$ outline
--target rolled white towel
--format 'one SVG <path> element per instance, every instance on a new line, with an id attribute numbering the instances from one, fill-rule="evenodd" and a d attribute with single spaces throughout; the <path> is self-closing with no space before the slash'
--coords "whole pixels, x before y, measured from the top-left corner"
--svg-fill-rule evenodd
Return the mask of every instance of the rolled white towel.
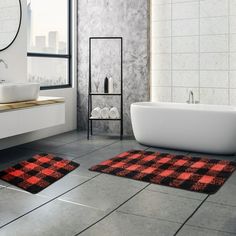
<path id="1" fill-rule="evenodd" d="M 98 107 L 97 107 L 93 109 L 91 113 L 91 117 L 94 118 L 98 118 L 96 119 L 101 118 L 101 111 L 102 109 Z"/>
<path id="2" fill-rule="evenodd" d="M 120 116 L 118 109 L 116 107 L 112 107 L 109 112 L 109 117 L 112 119 L 118 119 Z"/>
<path id="3" fill-rule="evenodd" d="M 110 108 L 106 107 L 102 109 L 101 110 L 101 118 L 105 119 L 109 119 L 109 109 Z"/>

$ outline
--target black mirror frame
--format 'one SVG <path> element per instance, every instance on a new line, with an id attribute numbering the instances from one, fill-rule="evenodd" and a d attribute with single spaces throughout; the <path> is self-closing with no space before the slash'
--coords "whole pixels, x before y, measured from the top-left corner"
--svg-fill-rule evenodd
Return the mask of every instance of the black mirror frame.
<path id="1" fill-rule="evenodd" d="M 19 25 L 15 36 L 11 42 L 12 43 L 7 44 L 9 45 L 7 46 L 6 47 L 1 49 L 0 47 L 0 52 L 1 52 L 7 49 L 13 44 L 17 37 L 19 33 L 21 27 L 22 19 L 22 7 L 21 0 L 17 0 L 19 1 L 20 12 L 20 16 Z"/>

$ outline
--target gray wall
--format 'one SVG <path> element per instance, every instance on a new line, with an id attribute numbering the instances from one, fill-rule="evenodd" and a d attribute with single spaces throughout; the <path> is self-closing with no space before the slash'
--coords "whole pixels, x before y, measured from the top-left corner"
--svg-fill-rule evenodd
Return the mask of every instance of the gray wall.
<path id="1" fill-rule="evenodd" d="M 124 133 L 131 136 L 132 130 L 130 116 L 130 103 L 149 100 L 149 0 L 79 0 L 78 3 L 78 128 L 83 131 L 87 126 L 87 105 L 88 83 L 88 47 L 89 37 L 98 36 L 114 36 L 123 37 L 124 41 Z M 103 91 L 103 81 L 106 75 L 111 75 L 116 83 L 116 92 L 119 92 L 118 88 L 120 79 L 119 66 L 120 49 L 117 41 L 93 42 L 92 67 L 92 74 L 93 80 L 100 80 L 100 91 Z M 110 123 L 104 122 L 97 122 L 94 127 L 100 131 L 119 133 L 119 123 L 114 122 Z M 106 106 L 118 106 L 119 102 L 118 98 L 109 99 L 105 98 L 94 98 L 98 101 L 93 105 Z"/>

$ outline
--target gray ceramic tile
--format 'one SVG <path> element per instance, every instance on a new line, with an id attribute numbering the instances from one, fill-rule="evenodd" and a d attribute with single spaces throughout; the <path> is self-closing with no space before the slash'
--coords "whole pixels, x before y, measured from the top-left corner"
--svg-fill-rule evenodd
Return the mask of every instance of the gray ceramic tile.
<path id="1" fill-rule="evenodd" d="M 0 170 L 2 170 L 6 168 L 11 166 L 11 165 L 20 161 L 23 160 L 27 159 L 35 155 L 35 151 L 29 150 L 23 150 L 19 148 L 8 148 L 10 149 L 1 150 L 0 153 Z"/>
<path id="2" fill-rule="evenodd" d="M 62 146 L 63 145 L 59 143 L 46 140 L 39 140 L 37 141 L 36 141 L 18 146 L 20 148 L 24 148 L 36 150 L 39 152 L 45 152 L 47 153 L 55 151 L 58 147 Z"/>
<path id="3" fill-rule="evenodd" d="M 115 142 L 114 140 L 102 140 L 99 139 L 95 140 L 81 140 L 68 144 L 62 146 L 54 150 L 54 152 L 67 155 L 74 155 L 78 157 L 79 157 L 92 152 L 99 149 L 109 145 Z"/>
<path id="4" fill-rule="evenodd" d="M 218 191 L 218 192 L 210 196 L 207 201 L 214 202 L 220 204 L 222 204 L 234 206 L 236 207 L 236 176 L 235 174 L 229 178 L 226 182 Z"/>
<path id="5" fill-rule="evenodd" d="M 86 132 L 80 132 L 76 130 L 74 131 L 68 132 L 53 136 L 43 139 L 44 141 L 48 141 L 61 144 L 66 144 L 77 141 L 78 140 L 84 139 L 88 138 L 86 136 Z"/>
<path id="6" fill-rule="evenodd" d="M 122 152 L 125 151 L 132 150 L 136 149 L 134 150 L 144 150 L 149 148 L 150 147 L 141 144 L 134 140 L 122 140 L 124 141 L 120 141 L 113 145 L 115 146 L 112 147 L 116 148 Z"/>
<path id="7" fill-rule="evenodd" d="M 6 187 L 5 186 L 0 184 L 0 190 L 2 190 Z"/>
<path id="8" fill-rule="evenodd" d="M 152 184 L 147 187 L 147 190 L 159 192 L 166 193 L 168 194 L 177 196 L 182 197 L 195 199 L 204 200 L 207 196 L 208 195 L 196 192 L 188 191 L 177 188 L 168 187 L 155 184 Z"/>
<path id="9" fill-rule="evenodd" d="M 85 205 L 89 206 L 103 210 L 110 210 L 114 209 L 139 191 L 148 184 L 142 182 L 134 181 L 124 178 L 107 175 L 102 174 L 87 182 L 59 198 L 66 200 Z"/>
<path id="10" fill-rule="evenodd" d="M 9 236 L 17 235 L 18 236 L 43 236 L 57 236 L 61 235 L 66 236 L 70 236 L 74 235 L 78 233 L 104 216 L 105 213 L 101 211 L 77 205 L 64 202 L 62 201 L 56 200 L 45 205 L 25 216 L 21 218 L 15 222 L 1 229 L 0 235 Z"/>
<path id="11" fill-rule="evenodd" d="M 184 151 L 171 149 L 158 148 L 152 147 L 147 150 L 149 151 L 157 152 L 166 153 L 180 155 L 186 155 L 189 153 L 186 151 Z"/>
<path id="12" fill-rule="evenodd" d="M 9 186 L 9 183 L 6 182 L 2 180 L 0 180 L 0 189 L 1 187 L 5 187 Z"/>
<path id="13" fill-rule="evenodd" d="M 111 145 L 107 147 L 101 149 L 95 152 L 90 153 L 80 158 L 74 160 L 79 163 L 80 163 L 80 168 L 75 171 L 75 173 L 84 176 L 88 177 L 92 177 L 98 174 L 97 172 L 92 172 L 88 170 L 92 166 L 97 164 L 102 161 L 109 159 L 125 151 L 132 149 L 144 149 L 147 147 L 139 145 L 136 141 L 131 141 L 125 140 L 127 141 L 118 142 Z"/>
<path id="14" fill-rule="evenodd" d="M 229 182 L 233 184 L 236 184 L 236 172 L 235 170 L 233 174 L 232 172 L 232 174 L 228 180 L 226 181 Z"/>
<path id="15" fill-rule="evenodd" d="M 171 221 L 178 223 L 182 223 L 193 213 L 196 208 L 200 205 L 201 201 L 193 199 L 186 198 L 180 197 L 158 192 L 145 190 L 139 194 L 125 204 L 120 208 L 118 209 L 119 211 L 149 217 L 159 219 Z"/>
<path id="16" fill-rule="evenodd" d="M 44 190 L 37 194 L 40 196 L 44 196 L 52 198 L 56 197 L 64 193 L 81 184 L 88 180 L 89 180 L 89 178 L 81 176 L 70 174 L 69 174 L 64 177 L 48 187 Z"/>
<path id="17" fill-rule="evenodd" d="M 216 155 L 212 154 L 198 153 L 190 153 L 189 155 L 193 157 L 198 157 L 211 159 L 222 160 L 226 160 L 233 161 L 235 157 L 236 156 L 224 155 Z"/>
<path id="18" fill-rule="evenodd" d="M 23 192 L 5 188 L 4 189 L 0 191 L 0 227 L 9 222 L 32 210 L 48 201 L 50 199 L 43 197 L 41 197 Z"/>
<path id="19" fill-rule="evenodd" d="M 180 224 L 164 221 L 160 221 L 155 219 L 127 214 L 122 213 L 118 212 L 115 212 L 91 228 L 82 233 L 81 236 L 93 236 L 97 235 L 108 236 L 147 236 L 159 235 L 164 236 L 173 236 L 174 234 L 180 226 Z"/>
<path id="20" fill-rule="evenodd" d="M 212 230 L 210 230 L 202 228 L 189 226 L 185 225 L 177 235 L 178 236 L 232 236 L 236 234 L 234 234 L 223 232 Z"/>
<path id="21" fill-rule="evenodd" d="M 220 205 L 214 204 L 216 203 L 205 202 L 200 208 L 187 223 L 187 225 L 196 226 L 210 229 L 219 231 L 223 231 L 236 234 L 236 226 L 235 222 L 236 216 L 236 207 Z"/>

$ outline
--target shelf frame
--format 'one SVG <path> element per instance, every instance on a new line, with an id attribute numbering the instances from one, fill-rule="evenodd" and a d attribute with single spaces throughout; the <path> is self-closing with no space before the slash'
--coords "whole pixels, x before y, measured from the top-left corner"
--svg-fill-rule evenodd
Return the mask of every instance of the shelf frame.
<path id="1" fill-rule="evenodd" d="M 120 140 L 124 139 L 123 138 L 123 87 L 123 37 L 90 37 L 89 40 L 89 76 L 88 97 L 88 109 L 87 138 L 88 140 L 90 137 L 90 135 L 93 135 L 93 121 L 120 121 Z M 107 93 L 96 93 L 92 92 L 92 70 L 91 72 L 92 65 L 91 67 L 92 61 L 92 41 L 94 40 L 120 40 L 121 55 L 120 59 L 121 67 L 120 71 L 121 75 L 121 82 L 120 93 L 111 93 L 113 94 Z M 93 96 L 120 96 L 120 118 L 118 119 L 99 119 L 91 118 Z"/>

